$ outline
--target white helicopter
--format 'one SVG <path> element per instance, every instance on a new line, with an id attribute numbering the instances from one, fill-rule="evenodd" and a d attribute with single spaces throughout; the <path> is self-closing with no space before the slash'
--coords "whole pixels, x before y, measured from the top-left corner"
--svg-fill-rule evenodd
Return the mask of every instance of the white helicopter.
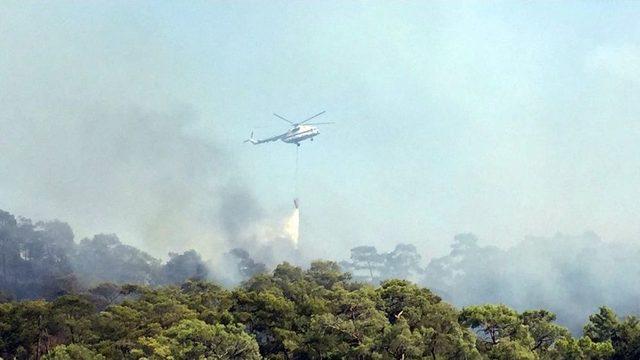
<path id="1" fill-rule="evenodd" d="M 318 129 L 315 125 L 332 124 L 332 122 L 315 123 L 306 123 L 310 120 L 325 113 L 325 111 L 323 111 L 299 123 L 295 123 L 279 115 L 274 113 L 275 116 L 289 123 L 293 126 L 290 130 L 285 133 L 265 139 L 255 139 L 252 131 L 250 138 L 244 141 L 245 143 L 250 142 L 255 145 L 258 144 L 280 140 L 286 143 L 293 143 L 300 147 L 300 142 L 309 139 L 313 142 L 313 137 L 317 136 L 320 133 Z"/>

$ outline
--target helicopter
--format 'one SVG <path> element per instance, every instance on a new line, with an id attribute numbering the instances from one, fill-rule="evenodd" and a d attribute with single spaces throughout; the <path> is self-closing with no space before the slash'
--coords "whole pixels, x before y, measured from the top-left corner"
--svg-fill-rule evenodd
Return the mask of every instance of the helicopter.
<path id="1" fill-rule="evenodd" d="M 300 147 L 300 142 L 309 139 L 313 142 L 313 137 L 317 136 L 320 133 L 316 125 L 333 124 L 333 122 L 311 123 L 306 123 L 309 121 L 325 113 L 325 110 L 312 116 L 301 122 L 296 123 L 289 120 L 280 115 L 274 113 L 273 115 L 287 122 L 292 125 L 291 129 L 285 133 L 264 139 L 255 139 L 252 131 L 250 137 L 250 138 L 244 141 L 245 143 L 249 142 L 255 145 L 280 140 L 286 143 L 293 143 Z"/>

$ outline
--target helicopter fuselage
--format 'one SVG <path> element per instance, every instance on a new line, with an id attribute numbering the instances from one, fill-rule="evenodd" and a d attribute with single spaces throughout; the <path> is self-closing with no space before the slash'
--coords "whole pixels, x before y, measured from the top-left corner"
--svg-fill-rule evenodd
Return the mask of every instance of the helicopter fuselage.
<path id="1" fill-rule="evenodd" d="M 299 125 L 294 128 L 290 130 L 282 136 L 281 141 L 288 143 L 294 143 L 298 144 L 302 141 L 309 139 L 313 140 L 312 138 L 318 135 L 319 131 L 317 127 L 310 125 Z"/>

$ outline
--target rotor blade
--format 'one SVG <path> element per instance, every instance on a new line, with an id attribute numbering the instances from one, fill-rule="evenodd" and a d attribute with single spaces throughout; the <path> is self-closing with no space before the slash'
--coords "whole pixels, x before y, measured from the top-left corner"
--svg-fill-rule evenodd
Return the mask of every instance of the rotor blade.
<path id="1" fill-rule="evenodd" d="M 323 111 L 319 113 L 299 123 L 299 124 L 303 124 L 312 119 L 325 113 L 327 111 Z"/>
<path id="2" fill-rule="evenodd" d="M 333 122 L 322 122 L 320 123 L 308 123 L 305 125 L 317 125 L 332 124 L 336 124 Z"/>
<path id="3" fill-rule="evenodd" d="M 275 113 L 273 115 L 293 125 L 294 123 L 291 121 Z"/>

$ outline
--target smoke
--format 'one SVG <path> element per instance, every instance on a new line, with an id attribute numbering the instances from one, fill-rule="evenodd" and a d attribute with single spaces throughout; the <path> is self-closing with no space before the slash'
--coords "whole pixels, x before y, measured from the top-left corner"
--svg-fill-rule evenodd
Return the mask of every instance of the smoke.
<path id="1" fill-rule="evenodd" d="M 4 152 L 0 164 L 10 176 L 3 176 L 0 185 L 5 191 L 3 199 L 7 204 L 23 209 L 28 214 L 52 213 L 67 219 L 84 235 L 109 229 L 115 230 L 130 242 L 137 243 L 156 254 L 164 254 L 169 250 L 182 250 L 196 246 L 209 253 L 213 247 L 202 245 L 220 243 L 224 240 L 215 234 L 214 204 L 207 204 L 202 200 L 215 198 L 216 189 L 229 178 L 231 170 L 226 155 L 213 144 L 192 138 L 185 134 L 185 128 L 196 116 L 188 111 L 164 113 L 127 107 L 82 106 L 78 108 L 55 109 L 35 119 L 27 110 L 13 116 L 3 116 L 0 124 L 16 135 L 5 147 L 21 150 L 14 152 Z"/>
<path id="2" fill-rule="evenodd" d="M 228 187 L 221 194 L 222 202 L 218 214 L 221 221 L 224 235 L 234 247 L 246 252 L 241 258 L 248 256 L 254 261 L 273 267 L 278 263 L 286 260 L 298 264 L 302 264 L 306 262 L 301 252 L 297 247 L 298 239 L 299 211 L 297 207 L 289 215 L 283 214 L 269 214 L 260 207 L 251 194 L 241 190 Z"/>
<path id="3" fill-rule="evenodd" d="M 269 263 L 276 262 L 280 252 L 295 256 L 290 250 L 292 237 L 281 228 L 285 214 L 273 214 L 262 208 L 243 182 L 236 160 L 222 143 L 222 135 L 214 130 L 219 122 L 217 118 L 203 119 L 189 93 L 189 89 L 176 78 L 176 52 L 167 50 L 167 44 L 157 37 L 157 28 L 150 24 L 135 31 L 121 31 L 107 20 L 89 27 L 79 22 L 58 22 L 52 17 L 32 13 L 25 8 L 8 16 L 16 26 L 2 27 L 4 53 L 15 55 L 3 58 L 0 66 L 0 130 L 0 204 L 9 211 L 33 218 L 48 218 L 55 216 L 69 222 L 79 239 L 98 233 L 116 233 L 123 242 L 137 246 L 157 257 L 193 249 L 215 262 L 231 249 L 239 247 L 253 251 L 261 249 Z"/>
<path id="4" fill-rule="evenodd" d="M 189 135 L 186 130 L 197 118 L 196 114 L 188 110 L 164 113 L 136 108 L 91 106 L 80 109 L 69 109 L 59 114 L 21 122 L 12 117 L 3 117 L 0 125 L 16 134 L 7 147 L 21 150 L 14 152 L 6 151 L 0 161 L 0 165 L 10 176 L 0 177 L 0 186 L 4 191 L 2 202 L 19 208 L 29 215 L 47 213 L 66 219 L 84 236 L 97 232 L 116 232 L 125 242 L 138 245 L 155 256 L 165 256 L 170 251 L 197 250 L 207 258 L 218 261 L 223 253 L 237 247 L 261 252 L 255 254 L 258 260 L 270 264 L 286 259 L 296 259 L 294 249 L 297 242 L 297 211 L 289 216 L 269 213 L 261 207 L 252 193 L 240 184 L 240 176 L 230 156 L 217 144 Z"/>
<path id="5" fill-rule="evenodd" d="M 558 234 L 552 237 L 530 237 L 506 250 L 490 246 L 480 246 L 476 237 L 470 233 L 456 236 L 450 253 L 443 257 L 432 259 L 426 269 L 423 283 L 459 306 L 484 303 L 503 303 L 521 310 L 536 308 L 545 308 L 557 313 L 559 321 L 578 334 L 584 320 L 601 306 L 608 305 L 621 314 L 640 313 L 640 306 L 637 301 L 640 296 L 640 288 L 637 279 L 640 274 L 640 264 L 637 260 L 640 253 L 640 247 L 636 244 L 606 243 L 593 233 L 588 232 L 578 236 Z"/>
<path id="6" fill-rule="evenodd" d="M 225 285 L 234 285 L 256 274 L 264 272 L 283 261 L 287 261 L 301 265 L 308 262 L 298 248 L 299 230 L 299 210 L 296 206 L 290 215 L 286 216 L 280 220 L 266 216 L 264 211 L 256 207 L 256 202 L 245 192 L 232 191 L 228 189 L 223 198 L 225 199 L 220 209 L 219 215 L 222 220 L 225 233 L 231 244 L 237 246 L 214 261 L 208 262 L 214 280 Z"/>

